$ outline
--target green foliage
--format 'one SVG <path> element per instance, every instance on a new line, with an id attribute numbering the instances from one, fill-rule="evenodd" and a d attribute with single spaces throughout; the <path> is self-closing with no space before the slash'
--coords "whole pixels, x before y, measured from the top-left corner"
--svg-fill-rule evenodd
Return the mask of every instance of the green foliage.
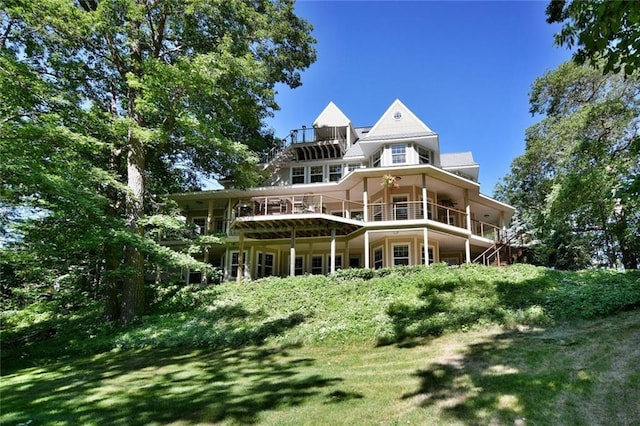
<path id="1" fill-rule="evenodd" d="M 547 8 L 547 22 L 564 24 L 560 31 L 555 37 L 556 44 L 566 46 L 570 48 L 577 47 L 573 57 L 580 66 L 586 62 L 597 64 L 604 60 L 604 72 L 621 72 L 630 75 L 640 68 L 640 59 L 637 53 L 640 47 L 640 7 L 637 2 L 629 1 L 614 1 L 598 0 L 584 1 L 576 0 L 564 1 L 552 0 Z"/>
<path id="2" fill-rule="evenodd" d="M 623 272 L 604 270 L 565 272 L 524 265 L 496 268 L 473 265 L 454 267 L 438 264 L 428 267 L 390 268 L 371 278 L 347 280 L 338 276 L 304 276 L 288 278 L 271 277 L 241 284 L 230 283 L 214 286 L 153 286 L 148 295 L 150 302 L 148 313 L 128 328 L 104 322 L 98 305 L 87 300 L 74 304 L 62 297 L 33 304 L 27 310 L 7 311 L 2 316 L 2 362 L 8 362 L 19 353 L 25 361 L 74 354 L 88 354 L 114 349 L 151 348 L 196 348 L 221 349 L 268 343 L 290 345 L 304 344 L 317 345 L 387 344 L 471 329 L 490 324 L 499 324 L 509 327 L 520 325 L 546 325 L 555 321 L 599 317 L 640 306 L 640 275 L 637 271 Z"/>
<path id="3" fill-rule="evenodd" d="M 184 253 L 175 254 L 157 245 L 163 234 L 181 230 L 173 208 L 159 195 L 196 188 L 199 175 L 235 179 L 240 187 L 250 185 L 259 179 L 256 154 L 273 142 L 273 136 L 263 128 L 264 119 L 276 111 L 275 85 L 300 86 L 300 73 L 316 59 L 310 24 L 295 15 L 293 1 L 244 2 L 240 1 L 85 1 L 49 0 L 26 2 L 8 0 L 0 12 L 0 100 L 0 207 L 15 214 L 0 217 L 1 236 L 9 234 L 13 242 L 10 271 L 15 283 L 2 279 L 3 298 L 13 290 L 43 287 L 78 267 L 107 302 L 106 317 L 129 322 L 142 313 L 144 291 L 145 259 L 161 265 L 206 267 Z M 196 243 L 198 249 L 221 241 L 209 235 Z"/>
<path id="4" fill-rule="evenodd" d="M 602 75 L 598 70 L 565 62 L 556 70 L 547 73 L 534 82 L 530 100 L 532 113 L 545 115 L 543 120 L 526 130 L 526 152 L 513 161 L 510 172 L 497 190 L 498 196 L 518 208 L 520 217 L 541 247 L 534 249 L 537 260 L 542 264 L 562 269 L 579 269 L 594 265 L 635 269 L 639 265 L 640 204 L 637 183 L 640 178 L 640 149 L 636 130 L 640 120 L 640 103 L 637 97 L 638 78 L 631 76 Z"/>

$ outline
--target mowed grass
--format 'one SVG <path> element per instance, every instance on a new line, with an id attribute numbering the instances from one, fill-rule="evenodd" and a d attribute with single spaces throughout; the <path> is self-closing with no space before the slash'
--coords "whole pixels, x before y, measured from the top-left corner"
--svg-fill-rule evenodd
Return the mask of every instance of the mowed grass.
<path id="1" fill-rule="evenodd" d="M 90 309 L 62 316 L 38 308 L 4 315 L 0 422 L 4 424 L 273 424 L 536 424 L 640 424 L 640 312 L 637 307 L 640 296 L 640 277 L 636 272 L 621 274 L 610 271 L 571 274 L 524 266 L 500 269 L 476 267 L 450 269 L 438 264 L 434 267 L 368 272 L 346 272 L 336 277 L 302 277 L 205 288 L 159 288 L 149 314 L 132 329 L 103 324 Z"/>

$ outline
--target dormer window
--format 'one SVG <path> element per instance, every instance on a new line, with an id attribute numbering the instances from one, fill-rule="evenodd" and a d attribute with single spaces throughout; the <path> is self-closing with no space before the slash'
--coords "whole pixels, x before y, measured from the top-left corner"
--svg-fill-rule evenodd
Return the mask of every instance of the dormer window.
<path id="1" fill-rule="evenodd" d="M 292 184 L 301 184 L 305 183 L 305 168 L 303 167 L 293 167 L 291 170 L 291 178 Z"/>
<path id="2" fill-rule="evenodd" d="M 392 164 L 405 164 L 406 162 L 406 145 L 404 144 L 396 144 L 391 146 L 392 160 Z"/>

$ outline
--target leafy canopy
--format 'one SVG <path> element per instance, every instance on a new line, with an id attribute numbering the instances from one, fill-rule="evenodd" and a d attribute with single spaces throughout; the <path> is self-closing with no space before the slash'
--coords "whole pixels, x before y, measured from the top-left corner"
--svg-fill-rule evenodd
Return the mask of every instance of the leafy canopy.
<path id="1" fill-rule="evenodd" d="M 551 0 L 546 11 L 548 23 L 562 23 L 563 27 L 555 37 L 556 43 L 570 48 L 577 47 L 574 58 L 579 65 L 588 62 L 598 64 L 600 60 L 604 62 L 603 72 L 622 72 L 627 75 L 631 75 L 640 68 L 640 2 L 635 1 L 583 0 Z"/>

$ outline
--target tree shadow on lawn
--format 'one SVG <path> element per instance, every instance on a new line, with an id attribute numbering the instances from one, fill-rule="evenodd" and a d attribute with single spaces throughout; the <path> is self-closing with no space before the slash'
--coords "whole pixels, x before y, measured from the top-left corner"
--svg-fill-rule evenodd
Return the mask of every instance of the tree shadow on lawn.
<path id="1" fill-rule="evenodd" d="M 68 356 L 62 361 L 49 363 L 32 359 L 14 365 L 11 373 L 4 370 L 1 385 L 3 407 L 0 424 L 32 423 L 37 424 L 102 424 L 127 425 L 180 422 L 187 424 L 225 422 L 252 424 L 258 421 L 261 412 L 300 404 L 320 394 L 325 387 L 333 391 L 342 378 L 306 373 L 316 360 L 308 358 L 297 358 L 291 354 L 292 347 L 261 347 L 267 337 L 275 336 L 305 321 L 304 316 L 294 313 L 285 318 L 267 319 L 260 313 L 250 313 L 241 306 L 233 305 L 209 311 L 189 323 L 188 335 L 215 328 L 212 346 L 204 349 L 169 348 L 105 352 L 91 357 Z M 175 331 L 178 342 L 183 338 L 181 328 L 167 327 L 162 333 Z M 324 397 L 334 401 L 333 393 Z M 24 368 L 26 364 L 39 366 Z"/>
<path id="2" fill-rule="evenodd" d="M 638 382 L 620 380 L 613 384 L 597 378 L 617 371 L 613 361 L 625 358 L 629 371 L 635 371 L 640 353 L 635 347 L 640 340 L 640 322 L 630 314 L 633 322 L 628 328 L 628 339 L 620 337 L 617 320 L 610 318 L 535 328 L 526 327 L 516 330 L 480 332 L 470 345 L 469 338 L 451 336 L 444 339 L 457 349 L 437 359 L 426 360 L 426 366 L 414 373 L 421 383 L 414 392 L 403 395 L 401 399 L 415 401 L 418 406 L 438 408 L 442 414 L 467 424 L 512 424 L 519 421 L 546 424 L 555 424 L 569 421 L 607 423 L 615 418 L 627 425 L 629 417 L 640 423 L 640 408 L 634 410 Z M 462 330 L 486 319 L 500 323 L 506 309 L 526 311 L 541 302 L 546 291 L 553 282 L 546 273 L 536 278 L 515 284 L 478 282 L 473 285 L 481 293 L 461 302 L 469 294 L 457 292 L 466 284 L 455 280 L 434 284 L 426 282 L 419 305 L 397 304 L 389 307 L 388 312 L 394 325 L 394 335 L 379 344 L 395 344 L 402 349 L 433 342 L 446 331 Z M 624 402 L 600 402 L 600 393 L 611 400 Z"/>
<path id="3" fill-rule="evenodd" d="M 30 420 L 35 424 L 104 424 L 125 425 L 180 422 L 188 424 L 225 421 L 249 424 L 257 422 L 262 411 L 298 405 L 343 380 L 303 372 L 315 363 L 315 359 L 294 357 L 286 347 L 270 348 L 249 347 L 214 351 L 145 350 L 102 354 L 42 368 L 25 369 L 2 379 L 3 423 L 24 423 Z"/>

